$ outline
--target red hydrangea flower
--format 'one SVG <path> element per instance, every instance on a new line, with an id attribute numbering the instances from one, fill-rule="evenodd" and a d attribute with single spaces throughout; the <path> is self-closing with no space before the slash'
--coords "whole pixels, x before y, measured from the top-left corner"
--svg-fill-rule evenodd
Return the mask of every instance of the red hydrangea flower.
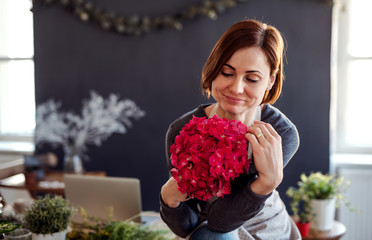
<path id="1" fill-rule="evenodd" d="M 177 181 L 179 191 L 188 195 L 204 201 L 209 200 L 214 196 L 222 197 L 231 193 L 231 187 L 230 182 L 241 174 L 248 172 L 249 162 L 247 151 L 247 139 L 244 137 L 247 132 L 247 128 L 241 121 L 224 119 L 215 116 L 211 118 L 201 117 L 193 117 L 181 130 L 179 135 L 175 138 L 175 142 L 170 148 L 172 169 L 171 170 L 173 178 Z"/>

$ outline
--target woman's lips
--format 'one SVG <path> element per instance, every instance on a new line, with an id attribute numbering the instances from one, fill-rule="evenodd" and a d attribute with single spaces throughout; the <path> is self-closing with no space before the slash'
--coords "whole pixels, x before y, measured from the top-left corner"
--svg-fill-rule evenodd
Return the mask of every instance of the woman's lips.
<path id="1" fill-rule="evenodd" d="M 235 103 L 240 103 L 244 102 L 244 100 L 239 98 L 228 96 L 225 95 L 226 99 L 230 102 Z"/>

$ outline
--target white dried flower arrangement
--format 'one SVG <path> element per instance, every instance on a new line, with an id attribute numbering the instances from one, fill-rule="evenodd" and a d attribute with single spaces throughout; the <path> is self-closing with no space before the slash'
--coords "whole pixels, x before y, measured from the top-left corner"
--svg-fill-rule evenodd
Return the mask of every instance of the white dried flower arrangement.
<path id="1" fill-rule="evenodd" d="M 62 145 L 66 154 L 74 154 L 83 155 L 87 150 L 87 145 L 94 145 L 99 146 L 109 137 L 114 133 L 119 133 L 126 134 L 127 128 L 132 126 L 131 118 L 138 120 L 145 115 L 145 112 L 138 107 L 133 101 L 128 99 L 120 100 L 118 95 L 114 94 L 110 94 L 106 100 L 94 91 L 91 91 L 89 100 L 83 101 L 83 107 L 80 116 L 70 112 L 60 112 L 61 103 L 53 100 L 49 100 L 42 104 L 38 105 L 36 113 L 36 125 L 35 140 L 36 144 L 48 143 L 52 145 Z"/>

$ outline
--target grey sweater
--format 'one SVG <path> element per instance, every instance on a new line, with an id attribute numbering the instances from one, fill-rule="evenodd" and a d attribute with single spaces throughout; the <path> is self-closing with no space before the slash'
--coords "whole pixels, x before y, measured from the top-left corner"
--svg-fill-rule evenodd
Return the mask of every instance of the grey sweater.
<path id="1" fill-rule="evenodd" d="M 208 226 L 212 231 L 221 232 L 228 232 L 236 229 L 259 213 L 263 207 L 266 200 L 271 194 L 264 196 L 258 195 L 251 191 L 250 183 L 257 178 L 257 172 L 252 159 L 248 174 L 241 175 L 231 183 L 232 188 L 231 194 L 210 203 L 196 199 L 191 199 L 182 203 L 176 208 L 171 208 L 166 205 L 160 197 L 160 214 L 163 220 L 174 233 L 181 237 L 185 237 L 189 234 L 202 222 L 207 220 Z M 299 145 L 299 138 L 297 130 L 295 126 L 286 116 L 273 106 L 269 105 L 264 105 L 261 115 L 261 121 L 270 123 L 282 139 L 283 156 L 284 166 L 287 164 L 297 150 Z M 192 111 L 185 114 L 176 120 L 170 125 L 166 135 L 166 149 L 167 163 L 170 171 L 172 167 L 170 160 L 170 147 L 174 142 L 182 127 L 192 119 L 193 115 L 197 117 L 207 117 L 203 109 L 209 105 L 202 105 Z"/>

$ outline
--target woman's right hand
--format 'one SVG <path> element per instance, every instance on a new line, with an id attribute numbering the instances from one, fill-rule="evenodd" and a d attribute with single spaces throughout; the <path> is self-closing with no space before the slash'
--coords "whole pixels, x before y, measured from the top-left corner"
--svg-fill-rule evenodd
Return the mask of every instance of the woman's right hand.
<path id="1" fill-rule="evenodd" d="M 181 193 L 178 189 L 178 185 L 176 181 L 172 176 L 162 187 L 161 190 L 161 196 L 165 204 L 172 208 L 175 208 L 179 206 L 181 202 L 183 202 L 187 200 L 187 194 L 185 193 L 186 194 Z"/>
<path id="2" fill-rule="evenodd" d="M 282 182 L 283 176 L 283 164 L 282 141 L 280 135 L 276 131 L 270 124 L 259 121 L 255 121 L 249 128 L 246 136 L 248 140 L 252 147 L 252 150 L 255 166 L 258 172 L 258 178 L 251 184 L 251 188 L 254 193 L 261 195 L 267 195 L 273 191 Z"/>

